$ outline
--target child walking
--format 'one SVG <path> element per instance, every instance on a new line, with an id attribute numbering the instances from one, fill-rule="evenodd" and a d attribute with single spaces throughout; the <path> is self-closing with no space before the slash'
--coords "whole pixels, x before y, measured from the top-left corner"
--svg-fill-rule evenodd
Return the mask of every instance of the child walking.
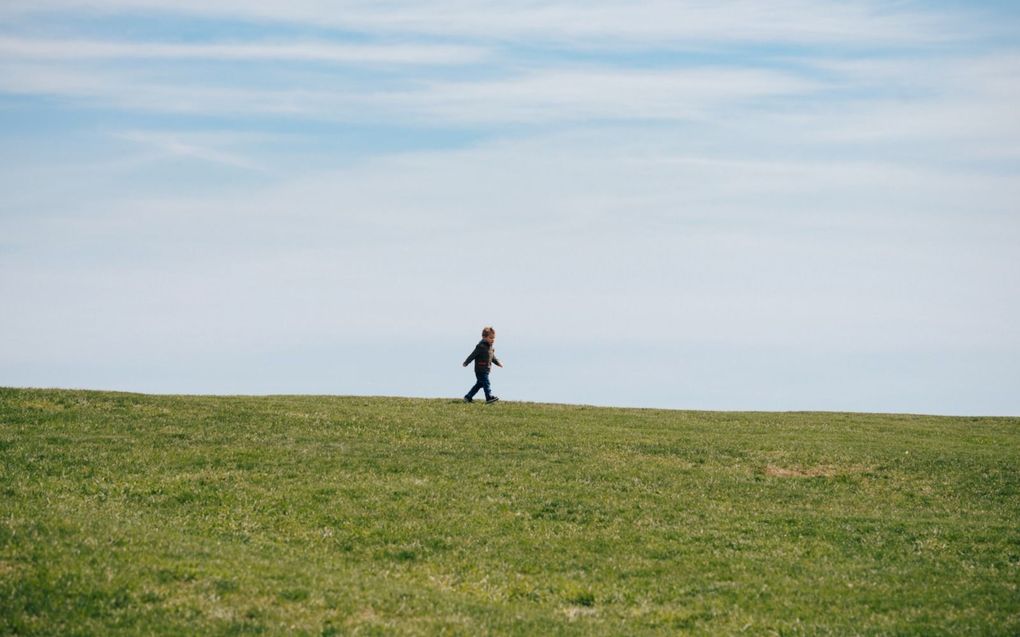
<path id="1" fill-rule="evenodd" d="M 464 397 L 464 401 L 468 403 L 473 402 L 473 397 L 479 389 L 483 389 L 487 404 L 496 402 L 500 399 L 491 393 L 489 378 L 489 374 L 492 364 L 503 367 L 502 363 L 496 358 L 493 344 L 495 339 L 495 331 L 490 325 L 482 329 L 482 338 L 476 346 L 474 350 L 463 363 L 464 368 L 474 360 L 474 370 L 477 382 Z"/>

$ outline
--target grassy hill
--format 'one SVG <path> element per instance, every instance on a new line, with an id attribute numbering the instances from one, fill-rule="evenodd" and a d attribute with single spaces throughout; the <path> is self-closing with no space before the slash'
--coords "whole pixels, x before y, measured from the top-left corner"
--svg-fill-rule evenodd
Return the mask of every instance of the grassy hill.
<path id="1" fill-rule="evenodd" d="M 74 635 L 421 634 L 833 634 L 1020 635 L 1020 419 L 821 413 L 738 413 L 641 410 L 516 403 L 466 405 L 452 400 L 307 396 L 233 397 L 156 396 L 86 391 L 0 389 L 0 634 Z"/>

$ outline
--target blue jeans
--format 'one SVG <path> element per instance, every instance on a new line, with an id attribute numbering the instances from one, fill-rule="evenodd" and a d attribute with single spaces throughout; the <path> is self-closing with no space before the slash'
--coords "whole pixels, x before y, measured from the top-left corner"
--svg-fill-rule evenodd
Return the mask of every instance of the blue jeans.
<path id="1" fill-rule="evenodd" d="M 491 392 L 489 378 L 489 368 L 476 366 L 475 369 L 476 383 L 470 390 L 466 396 L 468 398 L 472 398 L 477 393 L 479 389 L 483 389 L 487 401 L 491 396 Z"/>

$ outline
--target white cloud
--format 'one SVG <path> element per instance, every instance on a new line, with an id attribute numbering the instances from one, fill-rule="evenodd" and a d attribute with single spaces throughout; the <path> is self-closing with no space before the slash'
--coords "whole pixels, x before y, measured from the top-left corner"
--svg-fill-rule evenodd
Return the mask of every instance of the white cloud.
<path id="1" fill-rule="evenodd" d="M 145 59 L 198 60 L 224 60 L 318 62 L 365 65 L 434 65 L 474 63 L 483 59 L 486 53 L 478 47 L 450 45 L 429 45 L 391 44 L 387 45 L 343 44 L 323 42 L 273 43 L 272 42 L 180 44 L 91 40 L 0 37 L 0 55 L 8 61 L 17 59 L 28 60 Z"/>
<path id="2" fill-rule="evenodd" d="M 42 13 L 87 11 L 99 14 L 150 11 L 223 17 L 238 20 L 296 22 L 378 33 L 448 36 L 489 41 L 518 39 L 581 42 L 591 45 L 652 44 L 676 46 L 737 41 L 822 43 L 837 42 L 854 45 L 865 43 L 912 43 L 968 37 L 967 24 L 957 16 L 952 19 L 904 5 L 893 6 L 880 2 L 843 3 L 830 0 L 787 0 L 765 3 L 749 0 L 715 2 L 654 0 L 637 4 L 623 0 L 566 0 L 508 3 L 489 0 L 454 0 L 371 2 L 362 1 L 294 0 L 283 2 L 268 0 L 222 0 L 215 2 L 191 0 L 7 0 L 0 13 L 13 17 Z"/>
<path id="3" fill-rule="evenodd" d="M 322 119 L 363 121 L 397 117 L 427 122 L 463 123 L 542 122 L 595 118 L 676 120 L 702 116 L 722 105 L 738 105 L 751 99 L 808 92 L 816 85 L 781 71 L 730 69 L 680 69 L 661 71 L 597 70 L 580 68 L 543 70 L 498 79 L 418 82 L 414 88 L 384 91 L 343 85 L 270 89 L 265 87 L 195 84 L 185 79 L 176 84 L 149 77 L 144 71 L 101 69 L 71 65 L 0 63 L 0 90 L 14 93 L 53 95 L 86 100 L 113 107 L 164 112 L 175 112 L 297 115 Z"/>
<path id="4" fill-rule="evenodd" d="M 0 91 L 16 94 L 72 98 L 86 105 L 165 113 L 189 113 L 209 115 L 240 114 L 312 115 L 324 112 L 322 103 L 329 95 L 305 89 L 275 90 L 256 87 L 239 87 L 193 83 L 187 79 L 175 84 L 151 78 L 146 71 L 121 71 L 70 64 L 0 63 Z"/>
<path id="5" fill-rule="evenodd" d="M 173 156 L 195 158 L 204 161 L 227 166 L 262 172 L 268 171 L 265 167 L 239 154 L 229 152 L 213 147 L 209 143 L 195 140 L 194 135 L 188 136 L 177 133 L 170 133 L 155 131 L 124 131 L 116 133 L 116 137 L 154 148 L 165 154 Z M 222 142 L 222 134 L 218 136 Z"/>
<path id="6" fill-rule="evenodd" d="M 658 71 L 570 69 L 554 69 L 507 78 L 466 83 L 434 83 L 421 92 L 393 96 L 391 104 L 407 104 L 407 110 L 442 120 L 474 122 L 540 122 L 598 118 L 672 120 L 704 117 L 720 106 L 745 106 L 755 99 L 812 92 L 818 85 L 787 73 L 763 70 L 717 68 L 712 70 L 696 68 Z"/>
<path id="7" fill-rule="evenodd" d="M 1014 51 L 1007 51 L 995 54 L 901 59 L 815 59 L 804 62 L 833 74 L 832 85 L 856 93 L 843 99 L 832 99 L 787 113 L 777 114 L 776 119 L 793 120 L 818 141 L 876 145 L 933 143 L 952 144 L 952 150 L 943 159 L 968 159 L 977 156 L 992 158 L 1015 157 L 1020 150 L 1020 118 L 1016 117 L 1013 105 L 1020 102 L 1020 56 Z"/>

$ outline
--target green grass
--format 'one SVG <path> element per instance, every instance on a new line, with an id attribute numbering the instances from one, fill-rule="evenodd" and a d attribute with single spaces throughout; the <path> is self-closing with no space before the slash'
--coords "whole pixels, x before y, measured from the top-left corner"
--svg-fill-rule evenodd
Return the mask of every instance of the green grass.
<path id="1" fill-rule="evenodd" d="M 509 402 L 491 406 L 442 400 L 342 397 L 188 397 L 76 391 L 0 389 L 0 635 L 235 635 L 544 634 L 1017 635 L 1020 626 L 1020 419 L 817 413 L 736 413 L 614 409 Z"/>

